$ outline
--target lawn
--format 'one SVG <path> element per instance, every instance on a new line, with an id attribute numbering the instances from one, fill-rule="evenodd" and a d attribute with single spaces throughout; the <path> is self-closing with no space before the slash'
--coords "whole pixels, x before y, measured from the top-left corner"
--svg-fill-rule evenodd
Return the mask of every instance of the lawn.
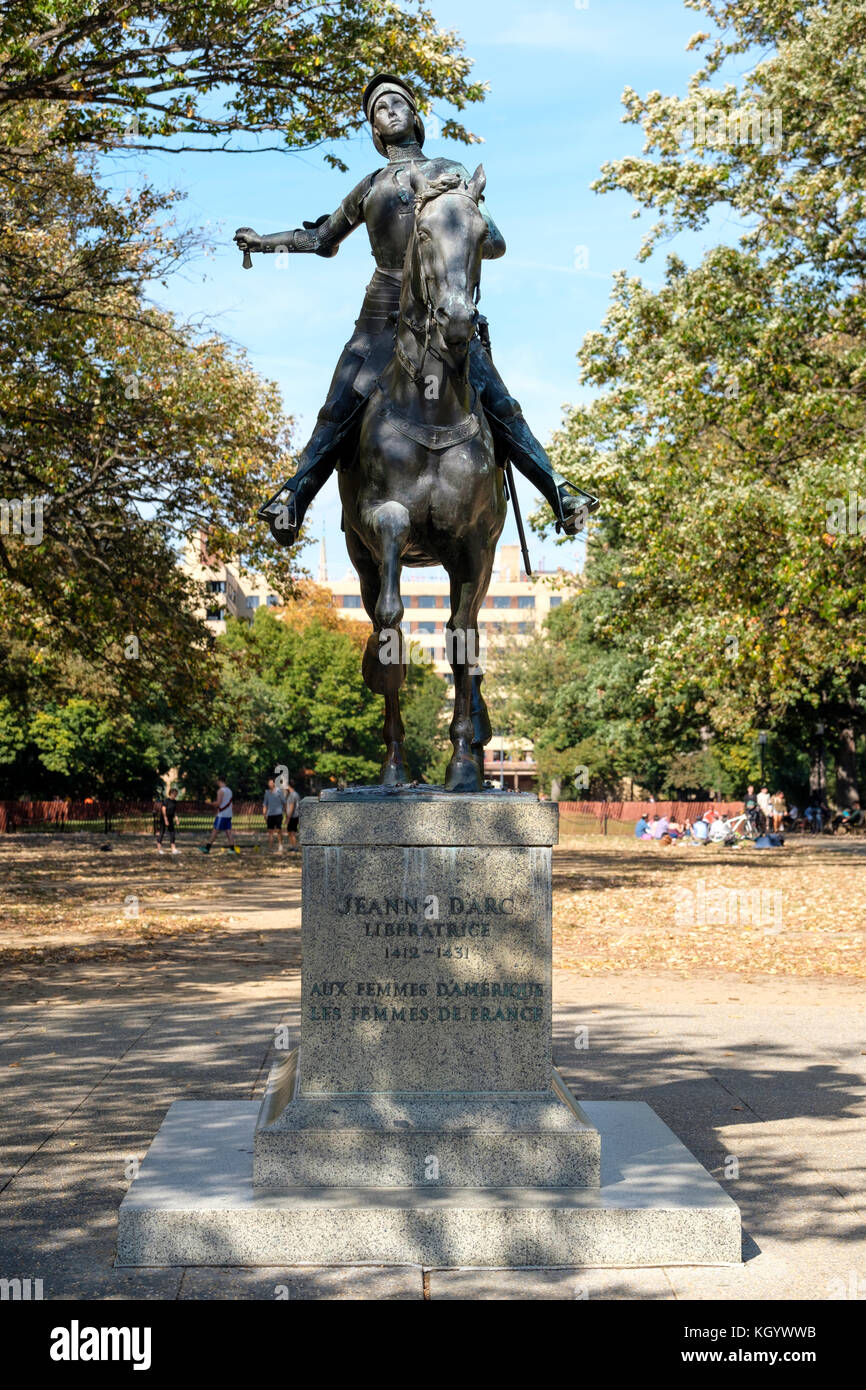
<path id="1" fill-rule="evenodd" d="M 771 975 L 862 977 L 866 974 L 866 842 L 800 839 L 779 850 L 680 846 L 667 849 L 619 837 L 571 839 L 554 852 L 554 962 L 557 967 L 587 975 L 645 971 L 650 973 Z M 198 852 L 199 836 L 183 842 L 181 856 L 157 855 L 149 837 L 0 836 L 0 963 L 26 969 L 26 961 L 105 959 L 131 952 L 162 958 L 178 943 L 231 927 L 239 914 L 246 919 L 297 897 L 300 887 L 300 854 L 271 854 L 260 837 L 241 836 L 241 856 L 215 850 L 207 859 Z"/>

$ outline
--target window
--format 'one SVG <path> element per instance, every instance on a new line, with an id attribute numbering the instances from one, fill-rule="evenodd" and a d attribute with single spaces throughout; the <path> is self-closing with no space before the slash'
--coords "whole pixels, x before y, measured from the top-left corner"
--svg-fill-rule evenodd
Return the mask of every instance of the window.
<path id="1" fill-rule="evenodd" d="M 497 595 L 493 597 L 492 603 L 494 608 L 501 609 L 506 609 L 511 607 L 511 597 L 507 595 Z"/>
<path id="2" fill-rule="evenodd" d="M 353 609 L 361 609 L 361 599 L 360 595 L 354 595 L 351 594 L 339 596 L 342 608 Z"/>
<path id="3" fill-rule="evenodd" d="M 266 602 L 268 607 L 275 607 L 280 605 L 280 599 L 275 595 L 268 595 Z"/>
<path id="4" fill-rule="evenodd" d="M 535 595 L 522 595 L 518 597 L 518 607 L 522 609 L 530 609 L 535 607 Z"/>
<path id="5" fill-rule="evenodd" d="M 431 621 L 423 621 L 415 624 L 415 631 L 419 633 L 435 633 L 437 629 L 436 623 Z"/>
<path id="6" fill-rule="evenodd" d="M 226 593 L 226 582 L 224 581 L 206 581 L 206 590 L 210 593 Z"/>
<path id="7" fill-rule="evenodd" d="M 435 608 L 437 603 L 436 595 L 418 595 L 414 601 L 416 606 L 420 608 Z M 410 598 L 409 603 L 413 602 Z"/>
<path id="8" fill-rule="evenodd" d="M 260 605 L 260 598 L 257 596 L 248 596 L 246 599 L 246 606 L 247 610 L 256 610 Z"/>
<path id="9" fill-rule="evenodd" d="M 555 608 L 561 606 L 562 601 L 562 597 L 559 595 L 553 595 L 550 600 L 550 607 Z"/>

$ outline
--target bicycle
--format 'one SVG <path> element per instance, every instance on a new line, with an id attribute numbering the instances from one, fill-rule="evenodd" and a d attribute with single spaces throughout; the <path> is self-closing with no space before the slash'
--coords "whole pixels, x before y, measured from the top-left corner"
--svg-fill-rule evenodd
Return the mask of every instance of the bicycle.
<path id="1" fill-rule="evenodd" d="M 753 818 L 746 811 L 738 816 L 730 819 L 728 823 L 735 834 L 742 839 L 749 839 L 753 840 L 758 838 L 760 832 Z"/>

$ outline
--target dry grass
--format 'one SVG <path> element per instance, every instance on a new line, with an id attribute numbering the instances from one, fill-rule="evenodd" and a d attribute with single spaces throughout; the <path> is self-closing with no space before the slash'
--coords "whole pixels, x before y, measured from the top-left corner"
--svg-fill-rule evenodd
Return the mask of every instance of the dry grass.
<path id="1" fill-rule="evenodd" d="M 84 959 L 106 958 L 146 943 L 167 947 L 174 941 L 200 935 L 233 924 L 232 911 L 252 911 L 284 887 L 300 886 L 300 855 L 285 853 L 278 857 L 250 837 L 240 837 L 241 856 L 214 849 L 207 858 L 197 851 L 206 838 L 203 834 L 184 842 L 180 856 L 157 855 L 150 837 L 65 836 L 0 836 L 0 962 L 19 963 L 23 958 Z"/>
<path id="2" fill-rule="evenodd" d="M 791 841 L 781 850 L 661 847 L 622 838 L 582 837 L 556 850 L 554 858 L 554 964 L 587 975 L 627 972 L 809 976 L 863 978 L 866 974 L 866 840 Z M 111 852 L 101 852 L 105 837 L 0 837 L 0 962 L 19 965 L 25 961 L 95 959 L 149 948 L 161 955 L 175 943 L 233 926 L 233 913 L 249 916 L 291 894 L 296 902 L 300 883 L 300 854 L 271 855 L 261 842 L 245 839 L 240 857 L 216 850 L 207 859 L 196 850 L 203 836 L 184 844 L 180 857 L 158 856 L 148 838 L 114 837 Z"/>
<path id="3" fill-rule="evenodd" d="M 559 849 L 554 858 L 554 964 L 588 975 L 634 971 L 672 970 L 684 976 L 711 972 L 828 977 L 866 977 L 866 842 L 859 840 L 791 840 L 780 850 L 680 846 L 667 848 L 620 839 L 586 838 Z"/>

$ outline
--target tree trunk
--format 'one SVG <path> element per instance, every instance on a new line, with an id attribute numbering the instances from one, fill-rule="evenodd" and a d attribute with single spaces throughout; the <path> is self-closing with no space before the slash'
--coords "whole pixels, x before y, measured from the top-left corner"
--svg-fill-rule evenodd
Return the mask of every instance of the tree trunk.
<path id="1" fill-rule="evenodd" d="M 825 781 L 824 775 L 822 754 L 820 748 L 814 747 L 811 752 L 810 759 L 809 788 L 811 801 L 816 801 L 823 791 L 823 785 Z"/>
<path id="2" fill-rule="evenodd" d="M 838 750 L 836 756 L 836 800 L 840 809 L 860 807 L 858 780 L 855 728 L 849 725 L 840 730 Z"/>

